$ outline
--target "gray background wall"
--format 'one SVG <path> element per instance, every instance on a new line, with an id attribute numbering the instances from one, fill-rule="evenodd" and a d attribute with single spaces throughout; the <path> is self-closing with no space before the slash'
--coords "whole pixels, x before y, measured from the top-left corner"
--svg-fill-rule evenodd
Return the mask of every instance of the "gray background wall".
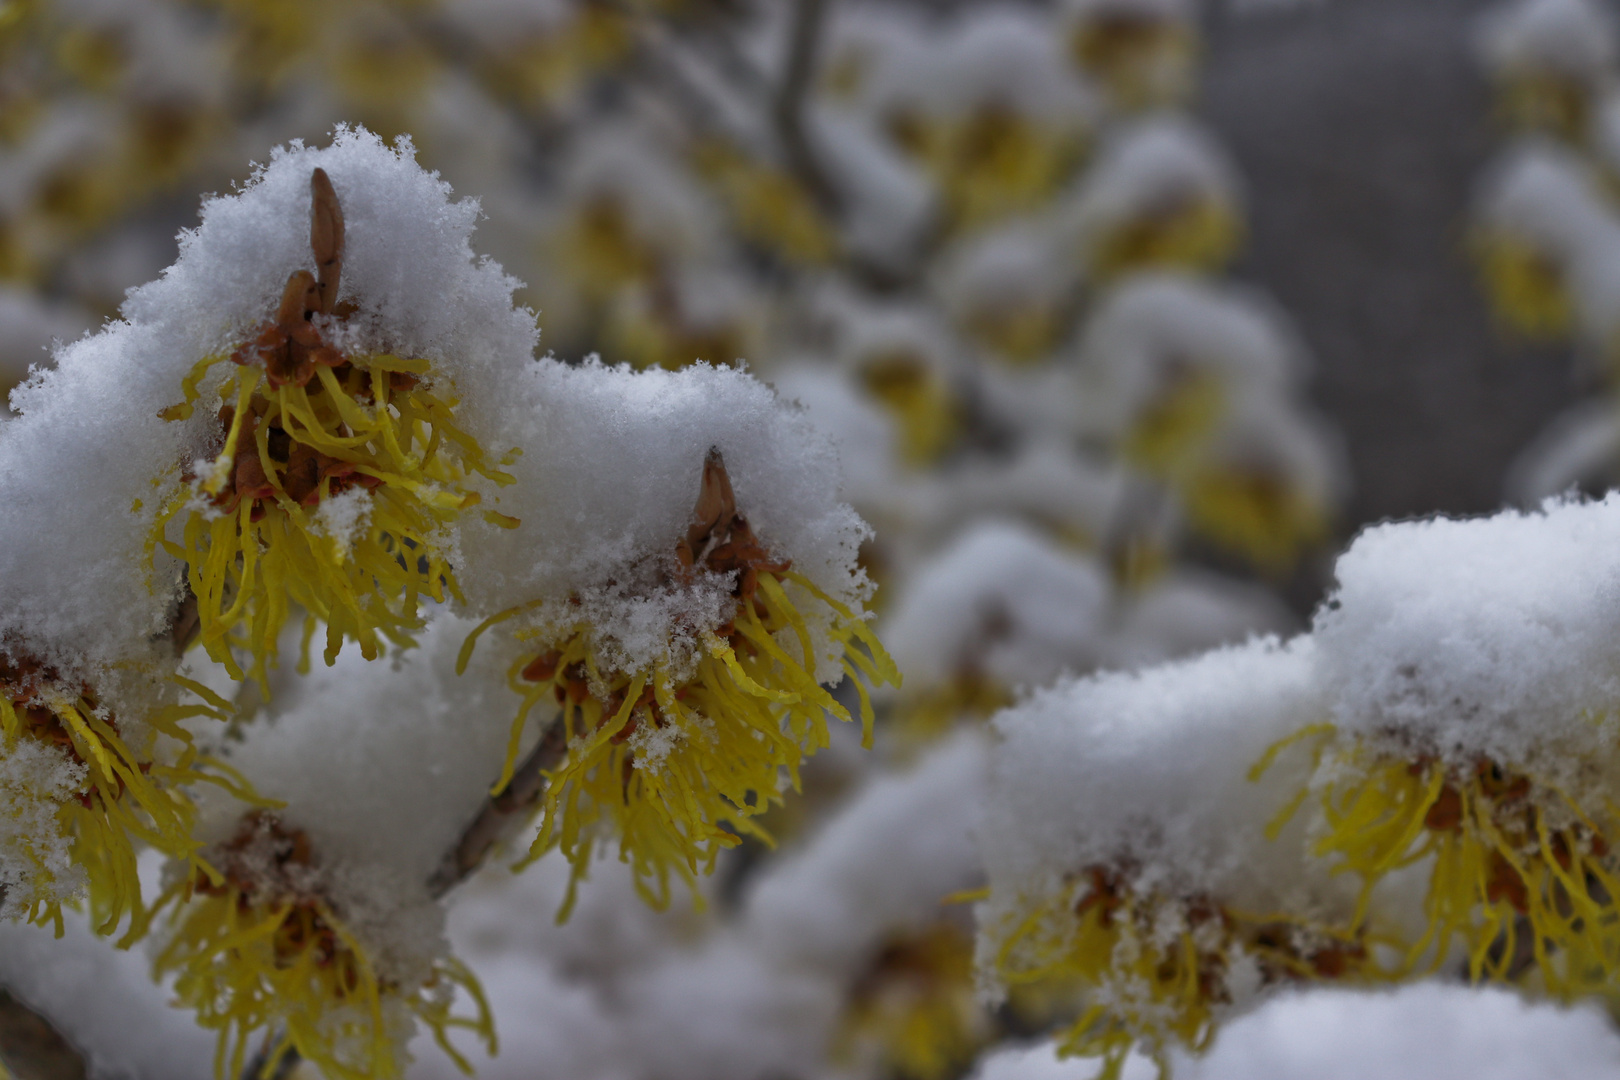
<path id="1" fill-rule="evenodd" d="M 1467 206 L 1481 171 L 1502 145 L 1486 83 L 1470 51 L 1469 25 L 1482 6 L 1473 0 L 1326 0 L 1290 10 L 1217 19 L 1209 30 L 1201 110 L 1233 154 L 1251 189 L 1250 242 L 1236 274 L 1273 292 L 1295 318 L 1318 363 L 1311 395 L 1345 432 L 1355 488 L 1341 531 L 1347 536 L 1360 523 L 1433 511 L 1478 512 L 1498 507 L 1506 465 L 1556 413 L 1590 389 L 1577 386 L 1565 348 L 1531 347 L 1493 326 L 1465 248 Z"/>

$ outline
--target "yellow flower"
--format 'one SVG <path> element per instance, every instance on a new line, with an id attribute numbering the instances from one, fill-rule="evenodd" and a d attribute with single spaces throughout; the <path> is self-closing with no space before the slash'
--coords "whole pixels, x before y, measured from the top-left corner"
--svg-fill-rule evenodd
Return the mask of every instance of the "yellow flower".
<path id="1" fill-rule="evenodd" d="M 1243 224 L 1223 200 L 1202 196 L 1191 196 L 1154 208 L 1140 217 L 1122 222 L 1098 238 L 1090 253 L 1090 265 L 1097 281 L 1106 281 L 1147 269 L 1182 269 L 1212 271 L 1224 265 L 1237 250 L 1243 239 Z"/>
<path id="2" fill-rule="evenodd" d="M 212 783 L 245 800 L 258 801 L 238 774 L 222 763 L 200 755 L 180 721 L 197 716 L 225 719 L 230 705 L 199 685 L 178 677 L 174 680 L 204 699 L 205 704 L 161 706 L 143 718 L 150 735 L 132 746 L 121 732 L 119 719 L 99 704 L 89 687 L 71 688 L 51 668 L 31 659 L 0 661 L 0 752 L 12 752 L 23 739 L 53 746 L 85 771 L 82 786 L 60 805 L 56 820 L 63 836 L 70 838 L 72 861 L 85 872 L 93 925 L 99 934 L 112 934 L 127 915 L 132 921 L 123 945 L 139 937 L 144 912 L 136 866 L 136 844 L 143 843 L 191 864 L 200 874 L 209 872 L 197 856 L 201 845 L 191 837 L 196 811 L 184 788 L 195 783 Z M 61 900 L 50 899 L 53 871 L 36 853 L 34 860 L 40 891 L 26 915 L 30 922 L 54 923 L 59 936 L 62 932 Z M 153 753 L 157 735 L 181 744 L 173 761 L 158 760 Z"/>
<path id="3" fill-rule="evenodd" d="M 1326 757 L 1319 803 L 1324 826 L 1313 853 L 1335 860 L 1335 870 L 1354 872 L 1363 882 L 1357 922 L 1366 919 L 1378 885 L 1393 872 L 1429 860 L 1430 868 L 1421 933 L 1403 941 L 1403 970 L 1435 969 L 1446 959 L 1455 938 L 1467 950 L 1472 980 L 1521 981 L 1532 976 L 1545 992 L 1564 999 L 1605 991 L 1620 968 L 1620 879 L 1608 837 L 1616 834 L 1610 804 L 1598 814 L 1584 808 L 1556 785 L 1483 757 L 1463 766 L 1423 753 L 1406 754 L 1354 738 L 1322 745 L 1316 753 Z"/>
<path id="4" fill-rule="evenodd" d="M 1574 143 L 1583 142 L 1590 128 L 1594 99 L 1601 91 L 1595 90 L 1588 80 L 1552 70 L 1522 66 L 1498 77 L 1496 111 L 1507 125 L 1525 129 L 1546 131 Z"/>
<path id="5" fill-rule="evenodd" d="M 1574 321 L 1574 310 L 1561 267 L 1552 259 L 1531 245 L 1499 231 L 1485 231 L 1473 243 L 1493 310 L 1506 325 L 1530 338 L 1538 340 L 1558 340 L 1567 335 Z"/>
<path id="6" fill-rule="evenodd" d="M 968 230 L 1017 212 L 1034 210 L 1049 200 L 1073 174 L 1089 145 L 1085 133 L 1041 124 L 998 103 L 988 103 L 961 117 L 930 116 L 911 109 L 898 110 L 885 122 L 890 138 L 921 165 L 939 185 L 952 229 Z"/>
<path id="7" fill-rule="evenodd" d="M 876 1055 L 884 1066 L 884 1074 L 916 1080 L 940 1080 L 959 1075 L 992 1036 L 991 1020 L 975 999 L 972 968 L 973 936 L 954 922 L 942 920 L 920 932 L 888 943 L 855 985 L 835 1042 L 834 1059 L 849 1062 Z"/>
<path id="8" fill-rule="evenodd" d="M 838 238 L 809 192 L 787 172 L 753 160 L 722 140 L 711 139 L 700 142 L 692 152 L 694 168 L 721 192 L 741 235 L 793 263 L 822 266 L 838 255 Z"/>
<path id="9" fill-rule="evenodd" d="M 959 405 L 950 385 L 924 358 L 904 349 L 887 349 L 860 357 L 857 362 L 858 377 L 865 390 L 889 411 L 898 425 L 901 456 L 909 465 L 924 466 L 934 462 L 947 450 L 960 428 Z"/>
<path id="10" fill-rule="evenodd" d="M 446 1038 L 450 1028 L 468 1028 L 480 1036 L 493 1055 L 496 1041 L 487 1003 L 475 975 L 454 957 L 436 959 L 427 977 L 417 985 L 405 987 L 381 974 L 366 951 L 319 888 L 315 853 L 306 834 L 261 811 L 246 816 L 237 835 L 218 850 L 219 878 L 194 870 L 172 882 L 154 906 L 153 915 L 172 904 L 171 935 L 154 963 L 157 977 L 174 976 L 174 994 L 180 1003 L 196 1010 L 201 1027 L 218 1031 L 215 1077 L 241 1077 L 253 1035 L 267 1033 L 260 1076 L 272 1076 L 277 1063 L 290 1051 L 315 1065 L 330 1080 L 384 1080 L 402 1075 L 407 1059 L 395 1037 L 400 1010 L 426 1023 L 440 1045 L 469 1075 L 472 1069 Z M 472 1019 L 453 1016 L 449 1008 L 456 987 L 467 991 L 478 1012 Z"/>
<path id="11" fill-rule="evenodd" d="M 385 640 L 404 647 L 420 624 L 417 608 L 421 596 L 442 600 L 457 587 L 448 559 L 449 527 L 481 497 L 466 486 L 474 471 L 498 483 L 510 482 L 454 420 L 455 399 L 430 382 L 434 374 L 430 361 L 384 354 L 347 355 L 328 345 L 311 316 L 346 314 L 335 302 L 342 257 L 343 217 L 323 171 L 316 169 L 313 245 L 320 278 L 301 270 L 289 279 L 276 319 L 233 354 L 204 357 L 183 383 L 184 402 L 163 414 L 170 421 L 189 418 L 209 370 L 228 359 L 236 364 L 220 386 L 224 450 L 185 482 L 163 511 L 150 540 L 186 565 L 190 588 L 198 602 L 201 641 L 211 657 L 242 679 L 232 646 L 244 648 L 253 659 L 248 673 L 263 685 L 292 604 L 305 609 L 305 651 L 318 621 L 327 624 L 325 659 L 330 663 L 346 639 L 356 640 L 367 659 L 380 654 Z M 170 538 L 170 523 L 179 523 L 179 541 Z"/>
<path id="12" fill-rule="evenodd" d="M 1264 571 L 1281 574 L 1290 570 L 1300 552 L 1324 541 L 1329 531 L 1330 509 L 1318 498 L 1279 469 L 1220 462 L 1213 446 L 1230 412 L 1229 396 L 1215 373 L 1193 371 L 1182 374 L 1143 411 L 1120 444 L 1124 459 L 1164 482 L 1178 495 L 1192 529 L 1209 541 L 1244 558 Z"/>
<path id="13" fill-rule="evenodd" d="M 1071 56 L 1078 68 L 1107 87 L 1116 104 L 1127 111 L 1137 111 L 1173 103 L 1187 96 L 1198 46 L 1193 30 L 1181 20 L 1126 10 L 1106 11 L 1081 19 L 1072 29 L 1069 40 Z"/>
<path id="14" fill-rule="evenodd" d="M 702 649 L 691 668 L 678 670 L 668 655 L 646 670 L 623 670 L 606 665 L 589 623 L 549 625 L 517 633 L 520 640 L 538 641 L 511 666 L 508 682 L 524 701 L 513 723 L 507 763 L 495 790 L 498 795 L 511 780 L 528 715 L 543 702 L 559 704 L 568 744 L 567 756 L 548 776 L 541 825 L 524 865 L 556 847 L 574 866 L 574 883 L 584 876 L 597 844 L 618 843 L 619 857 L 633 866 L 639 890 L 654 907 L 668 904 L 672 874 L 695 887 L 697 874 L 711 871 L 720 849 L 738 844 L 742 833 L 770 840 L 754 819 L 781 798 L 778 779 L 784 770 L 796 791 L 801 760 L 828 743 L 826 716 L 852 719 L 844 706 L 816 681 L 817 654 L 802 606 L 820 604 L 829 612 L 828 637 L 845 648 L 843 666 L 861 695 L 862 722 L 870 739 L 871 708 L 863 678 L 899 685 L 899 674 L 861 616 L 766 551 L 738 512 L 720 454 L 711 452 L 705 466 L 696 522 L 676 545 L 680 573 L 734 574 L 734 614 L 728 623 L 702 633 Z M 469 638 L 461 656 L 463 668 L 482 630 L 525 611 L 516 607 L 486 620 Z M 560 918 L 574 903 L 572 885 Z"/>
<path id="15" fill-rule="evenodd" d="M 1209 894 L 1170 895 L 1158 890 L 1139 891 L 1131 864 L 1091 865 L 1069 879 L 1069 888 L 1026 908 L 998 939 L 990 961 L 1008 988 L 1053 986 L 1078 991 L 1084 1003 L 1080 1016 L 1059 1035 L 1059 1054 L 1101 1058 L 1103 1067 L 1096 1080 L 1118 1080 L 1133 1048 L 1150 1054 L 1166 1076 L 1170 1050 L 1203 1051 L 1213 1039 L 1222 1012 L 1242 996 L 1301 982 L 1381 979 L 1364 935 L 1311 925 L 1284 914 L 1260 916 L 1231 909 Z"/>

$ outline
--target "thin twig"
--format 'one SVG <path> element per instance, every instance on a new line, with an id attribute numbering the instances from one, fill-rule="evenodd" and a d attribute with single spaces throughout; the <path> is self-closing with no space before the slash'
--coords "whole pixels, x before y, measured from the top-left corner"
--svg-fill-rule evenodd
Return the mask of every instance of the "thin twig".
<path id="1" fill-rule="evenodd" d="M 84 1058 L 46 1018 L 4 990 L 0 988 L 0 1065 L 18 1080 L 84 1080 L 88 1071 Z"/>
<path id="2" fill-rule="evenodd" d="M 782 80 L 772 104 L 772 117 L 787 165 L 825 211 L 837 213 L 842 200 L 811 148 L 804 124 L 805 104 L 813 84 L 827 8 L 826 0 L 796 0 L 793 11 Z"/>
<path id="3" fill-rule="evenodd" d="M 493 848 L 526 819 L 545 792 L 545 773 L 555 768 L 564 758 L 568 750 L 565 726 L 560 715 L 546 731 L 540 741 L 516 769 L 510 783 L 500 794 L 488 797 L 478 814 L 429 880 L 429 892 L 436 899 L 444 896 L 478 869 Z"/>

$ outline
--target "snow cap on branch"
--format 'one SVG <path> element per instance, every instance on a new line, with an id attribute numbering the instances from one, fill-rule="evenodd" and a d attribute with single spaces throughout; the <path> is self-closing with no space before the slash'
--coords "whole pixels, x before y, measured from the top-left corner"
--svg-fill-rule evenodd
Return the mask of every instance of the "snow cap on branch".
<path id="1" fill-rule="evenodd" d="M 1620 640 L 1620 556 L 1611 540 L 1620 526 L 1620 496 L 1594 503 L 1550 501 L 1534 512 L 1511 511 L 1480 519 L 1440 519 L 1376 526 L 1363 532 L 1336 564 L 1337 587 L 1316 617 L 1314 632 L 1324 686 L 1333 703 L 1334 722 L 1346 730 L 1375 738 L 1391 732 L 1417 741 L 1423 750 L 1464 765 L 1480 755 L 1557 780 L 1572 781 L 1577 761 L 1606 758 L 1620 724 L 1616 642 Z"/>

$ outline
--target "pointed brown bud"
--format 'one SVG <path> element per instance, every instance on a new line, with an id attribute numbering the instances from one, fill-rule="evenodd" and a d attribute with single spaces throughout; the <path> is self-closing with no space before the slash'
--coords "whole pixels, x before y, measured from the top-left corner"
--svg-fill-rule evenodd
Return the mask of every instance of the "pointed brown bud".
<path id="1" fill-rule="evenodd" d="M 281 299 L 277 315 L 277 324 L 284 327 L 294 327 L 303 323 L 310 313 L 319 310 L 319 288 L 313 275 L 306 270 L 299 270 L 290 275 Z"/>
<path id="2" fill-rule="evenodd" d="M 330 314 L 335 308 L 341 275 L 345 236 L 343 215 L 337 196 L 329 178 L 323 169 L 315 168 L 311 180 L 311 246 L 316 265 L 319 285 L 319 311 Z"/>
<path id="3" fill-rule="evenodd" d="M 694 516 L 683 542 L 677 549 L 682 565 L 691 566 L 702 556 L 709 540 L 727 532 L 736 513 L 735 499 L 721 453 L 717 447 L 711 447 L 705 458 L 699 495 L 694 511 Z"/>

